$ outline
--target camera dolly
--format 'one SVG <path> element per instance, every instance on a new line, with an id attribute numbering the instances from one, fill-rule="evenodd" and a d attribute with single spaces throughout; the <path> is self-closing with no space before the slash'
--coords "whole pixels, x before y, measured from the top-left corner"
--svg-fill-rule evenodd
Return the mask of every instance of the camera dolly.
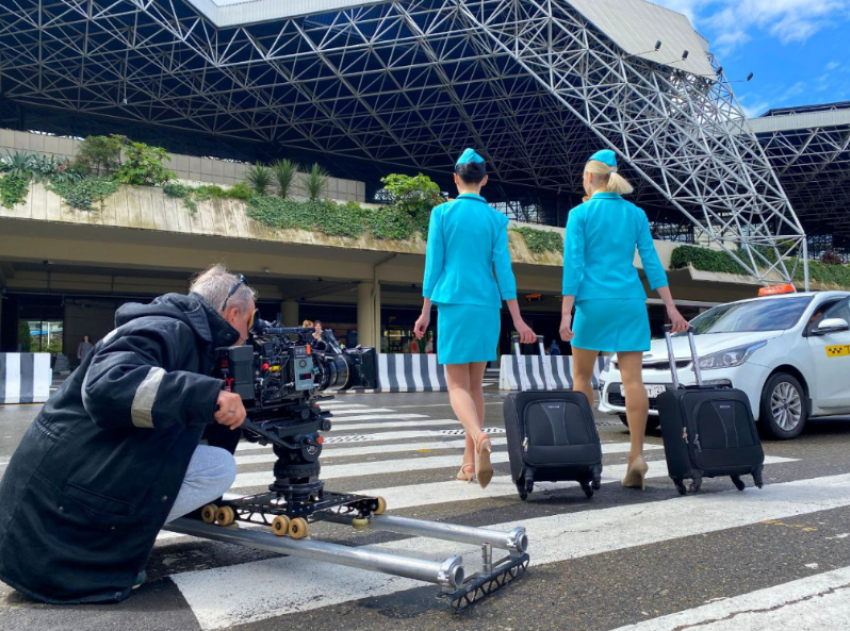
<path id="1" fill-rule="evenodd" d="M 219 504 L 202 508 L 202 520 L 182 518 L 166 524 L 166 529 L 179 533 L 274 552 L 404 577 L 438 585 L 440 598 L 447 600 L 453 610 L 459 612 L 523 576 L 529 564 L 528 538 L 524 527 L 517 527 L 509 532 L 387 515 L 384 498 L 327 492 L 323 489 L 324 483 L 317 480 L 284 485 L 279 478 L 266 493 L 247 496 L 226 495 Z M 322 521 L 351 526 L 357 531 L 374 530 L 443 540 L 480 548 L 482 561 L 481 570 L 467 575 L 462 556 L 453 554 L 441 562 L 310 539 L 310 522 Z M 288 449 L 292 446 L 258 424 L 246 420 L 243 428 L 259 436 L 262 442 Z M 494 549 L 507 553 L 494 559 Z M 234 528 L 240 522 L 251 526 L 247 528 Z M 267 526 L 271 532 L 262 532 Z"/>

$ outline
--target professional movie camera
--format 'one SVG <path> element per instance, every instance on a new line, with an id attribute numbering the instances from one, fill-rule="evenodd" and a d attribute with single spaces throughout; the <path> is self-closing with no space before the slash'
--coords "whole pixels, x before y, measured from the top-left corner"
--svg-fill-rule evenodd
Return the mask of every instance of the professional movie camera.
<path id="1" fill-rule="evenodd" d="M 331 430 L 330 414 L 321 410 L 319 402 L 330 397 L 321 395 L 327 391 L 357 387 L 372 388 L 376 386 L 376 357 L 374 348 L 341 349 L 330 330 L 323 331 L 319 339 L 315 338 L 313 328 L 289 328 L 256 318 L 247 345 L 217 349 L 216 372 L 226 383 L 229 390 L 241 396 L 249 418 L 242 426 L 246 440 L 272 445 L 277 460 L 274 466 L 274 480 L 267 493 L 229 501 L 226 505 L 206 508 L 202 516 L 206 522 L 232 523 L 236 519 L 249 519 L 254 515 L 275 517 L 272 528 L 276 534 L 307 535 L 307 519 L 323 511 L 344 507 L 346 513 L 357 513 L 357 517 L 364 518 L 381 509 L 379 499 L 327 493 L 319 476 L 323 438 L 318 432 Z"/>

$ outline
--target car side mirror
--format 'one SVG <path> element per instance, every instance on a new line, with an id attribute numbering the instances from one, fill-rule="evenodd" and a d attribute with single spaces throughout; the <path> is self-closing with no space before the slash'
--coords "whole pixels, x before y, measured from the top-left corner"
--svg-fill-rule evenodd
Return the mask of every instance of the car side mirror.
<path id="1" fill-rule="evenodd" d="M 828 318 L 819 323 L 814 332 L 815 335 L 826 335 L 843 332 L 850 331 L 850 324 L 845 320 L 841 318 Z"/>

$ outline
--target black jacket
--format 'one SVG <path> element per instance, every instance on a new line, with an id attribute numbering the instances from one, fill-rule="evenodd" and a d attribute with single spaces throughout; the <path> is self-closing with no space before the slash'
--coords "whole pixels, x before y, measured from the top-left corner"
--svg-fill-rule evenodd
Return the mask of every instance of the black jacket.
<path id="1" fill-rule="evenodd" d="M 148 305 L 127 304 L 116 312 L 116 329 L 104 338 L 45 405 L 23 437 L 0 483 L 0 579 L 31 597 L 50 603 L 120 601 L 128 596 L 138 572 L 144 568 L 157 536 L 172 506 L 205 426 L 211 422 L 223 381 L 211 377 L 215 348 L 236 344 L 239 334 L 199 297 L 168 294 Z"/>

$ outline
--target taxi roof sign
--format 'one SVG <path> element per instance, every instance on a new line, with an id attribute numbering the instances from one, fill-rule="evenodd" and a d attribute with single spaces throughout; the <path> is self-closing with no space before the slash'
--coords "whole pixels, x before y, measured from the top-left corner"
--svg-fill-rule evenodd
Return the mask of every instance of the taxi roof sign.
<path id="1" fill-rule="evenodd" d="M 796 288 L 791 284 L 783 284 L 781 285 L 767 286 L 760 288 L 758 294 L 760 297 L 786 294 L 791 293 L 796 293 Z"/>

